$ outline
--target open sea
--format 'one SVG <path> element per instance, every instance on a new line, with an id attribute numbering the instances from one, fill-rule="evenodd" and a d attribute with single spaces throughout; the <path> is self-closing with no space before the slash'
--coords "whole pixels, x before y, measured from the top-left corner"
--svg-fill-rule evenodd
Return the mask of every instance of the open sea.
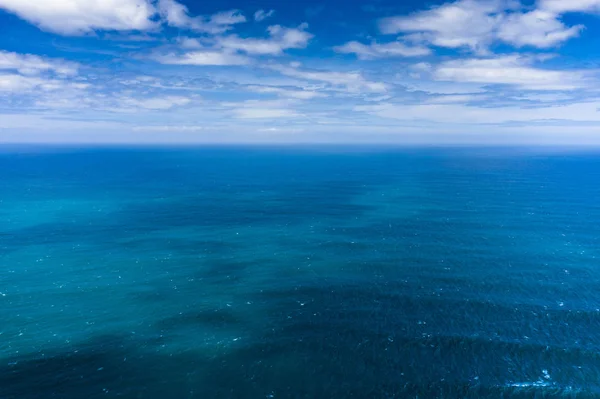
<path id="1" fill-rule="evenodd" d="M 229 399 L 453 398 L 600 398 L 600 154 L 512 149 L 424 149 L 303 147 L 88 148 L 0 147 L 0 399 L 171 398 Z"/>

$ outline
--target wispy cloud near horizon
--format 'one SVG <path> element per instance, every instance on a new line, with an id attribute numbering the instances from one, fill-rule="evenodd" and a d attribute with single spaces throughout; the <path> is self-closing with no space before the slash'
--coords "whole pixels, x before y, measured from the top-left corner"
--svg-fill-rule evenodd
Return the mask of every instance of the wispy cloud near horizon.
<path id="1" fill-rule="evenodd" d="M 0 21 L 9 33 L 0 38 L 0 142 L 11 141 L 111 141 L 168 142 L 169 137 L 196 142 L 270 140 L 274 141 L 438 143 L 465 142 L 493 143 L 508 139 L 513 142 L 600 143 L 600 108 L 600 71 L 594 38 L 600 27 L 590 21 L 600 16 L 600 0 L 538 0 L 533 3 L 516 0 L 464 0 L 430 3 L 414 1 L 401 7 L 391 0 L 357 6 L 336 0 L 318 5 L 282 4 L 274 10 L 266 0 L 250 3 L 241 1 L 226 8 L 191 0 L 47 0 L 0 0 Z"/>

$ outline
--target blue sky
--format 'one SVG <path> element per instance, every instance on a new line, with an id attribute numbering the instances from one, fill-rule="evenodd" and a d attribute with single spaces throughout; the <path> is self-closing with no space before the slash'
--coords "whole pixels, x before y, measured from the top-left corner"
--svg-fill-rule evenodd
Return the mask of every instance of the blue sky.
<path id="1" fill-rule="evenodd" d="M 179 0 L 0 0 L 0 142 L 193 143 L 264 143 L 297 142 L 439 144 L 600 144 L 600 0 L 556 0 L 362 1 L 323 1 L 225 0 L 217 2 Z"/>

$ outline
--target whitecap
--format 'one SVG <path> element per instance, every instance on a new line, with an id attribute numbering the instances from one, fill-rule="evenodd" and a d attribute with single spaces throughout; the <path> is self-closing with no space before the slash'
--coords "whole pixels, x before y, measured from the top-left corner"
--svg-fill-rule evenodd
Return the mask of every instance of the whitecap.
<path id="1" fill-rule="evenodd" d="M 548 387 L 552 385 L 551 383 L 544 381 L 539 380 L 539 381 L 532 382 L 528 382 L 512 383 L 507 384 L 508 387 L 524 388 L 539 387 Z"/>

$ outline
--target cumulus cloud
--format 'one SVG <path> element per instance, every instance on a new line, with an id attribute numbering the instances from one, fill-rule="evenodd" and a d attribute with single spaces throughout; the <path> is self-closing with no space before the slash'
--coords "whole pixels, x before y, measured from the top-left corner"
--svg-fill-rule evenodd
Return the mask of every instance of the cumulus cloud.
<path id="1" fill-rule="evenodd" d="M 190 27 L 194 23 L 194 19 L 189 16 L 187 7 L 180 3 L 174 0 L 160 0 L 158 4 L 158 10 L 162 18 L 166 21 L 168 25 L 178 27 Z"/>
<path id="2" fill-rule="evenodd" d="M 313 35 L 306 31 L 309 25 L 303 24 L 296 28 L 288 28 L 277 25 L 268 27 L 269 39 L 251 38 L 242 38 L 236 35 L 233 35 L 217 38 L 218 45 L 226 49 L 244 52 L 249 54 L 258 55 L 281 55 L 286 49 L 298 49 L 305 48 Z"/>
<path id="3" fill-rule="evenodd" d="M 535 9 L 524 12 L 520 2 L 507 0 L 459 0 L 409 15 L 384 18 L 379 21 L 379 28 L 383 34 L 405 34 L 405 38 L 419 42 L 428 43 L 435 46 L 449 48 L 467 48 L 480 53 L 486 53 L 490 45 L 496 41 L 501 41 L 517 47 L 527 46 L 546 48 L 558 45 L 578 35 L 584 26 L 578 25 L 569 27 L 560 20 L 561 14 L 568 11 L 590 11 L 600 3 L 595 0 L 541 0 Z"/>
<path id="4" fill-rule="evenodd" d="M 381 32 L 392 36 L 342 41 L 333 51 L 373 62 L 357 64 L 355 70 L 328 60 L 330 47 L 301 59 L 280 60 L 312 44 L 314 36 L 306 24 L 287 26 L 271 23 L 235 30 L 248 19 L 239 11 L 231 10 L 203 16 L 192 15 L 185 5 L 175 0 L 0 0 L 0 7 L 46 30 L 66 35 L 78 35 L 103 30 L 124 31 L 98 34 L 99 40 L 116 36 L 147 35 L 157 39 L 133 49 L 113 51 L 117 56 L 134 57 L 140 65 L 118 72 L 112 63 L 87 65 L 30 54 L 20 54 L 0 50 L 0 94 L 4 110 L 24 109 L 65 116 L 77 112 L 79 118 L 103 115 L 127 124 L 128 132 L 181 133 L 204 130 L 196 121 L 207 123 L 207 131 L 227 125 L 227 130 L 279 132 L 278 123 L 290 129 L 299 124 L 314 126 L 331 125 L 329 132 L 347 132 L 346 127 L 371 132 L 384 124 L 393 130 L 400 126 L 413 126 L 425 131 L 435 124 L 472 127 L 472 132 L 490 124 L 550 124 L 559 119 L 566 126 L 600 123 L 596 69 L 577 70 L 554 57 L 550 63 L 537 49 L 553 49 L 581 34 L 585 27 L 575 23 L 567 13 L 600 11 L 600 0 L 515 0 L 455 0 L 406 15 L 380 19 L 377 23 Z M 257 22 L 273 17 L 273 11 L 264 9 L 247 16 Z M 228 68 L 176 68 L 180 66 L 232 66 Z M 148 63 L 148 59 L 172 66 L 167 69 Z M 200 102 L 199 92 L 205 92 L 201 107 L 193 107 Z M 154 114 L 167 118 L 167 122 L 152 118 Z M 411 65 L 401 58 L 413 57 Z M 254 32 L 264 26 L 263 35 Z"/>
<path id="5" fill-rule="evenodd" d="M 241 23 L 246 22 L 246 17 L 238 10 L 230 10 L 217 13 L 207 17 L 203 16 L 191 17 L 186 6 L 174 0 L 159 0 L 158 6 L 158 10 L 162 18 L 166 21 L 169 26 L 191 30 L 199 32 L 214 34 L 220 34 L 232 29 L 234 25 Z"/>
<path id="6" fill-rule="evenodd" d="M 272 10 L 266 11 L 261 9 L 255 12 L 254 17 L 255 21 L 260 22 L 274 15 L 276 11 Z"/>
<path id="7" fill-rule="evenodd" d="M 382 44 L 374 42 L 368 45 L 355 41 L 350 41 L 341 46 L 334 47 L 334 50 L 339 53 L 348 54 L 355 54 L 360 59 L 372 59 L 388 57 L 394 57 L 398 56 L 403 57 L 417 57 L 431 54 L 431 50 L 424 46 L 409 46 L 399 41 Z"/>
<path id="8" fill-rule="evenodd" d="M 503 22 L 498 28 L 497 35 L 500 40 L 514 45 L 518 47 L 527 46 L 527 45 L 539 48 L 546 48 L 555 46 L 577 36 L 584 29 L 584 25 L 579 25 L 568 27 L 558 19 L 557 15 L 551 12 L 544 10 L 535 10 L 527 13 L 515 13 L 507 16 Z"/>
<path id="9" fill-rule="evenodd" d="M 164 55 L 156 55 L 152 57 L 155 61 L 163 64 L 178 65 L 216 66 L 239 65 L 248 65 L 251 61 L 248 57 L 230 52 L 218 50 L 199 50 L 180 54 L 172 53 Z"/>
<path id="10" fill-rule="evenodd" d="M 81 35 L 97 30 L 115 30 L 119 31 L 132 30 L 147 30 L 156 26 L 152 18 L 155 13 L 155 9 L 148 0 L 104 0 L 100 1 L 80 0 L 45 0 L 41 1 L 23 0 L 0 0 L 0 8 L 12 13 L 44 30 L 65 35 Z"/>
<path id="11" fill-rule="evenodd" d="M 20 54 L 12 52 L 0 51 L 0 91 L 6 93 L 24 93 L 36 91 L 83 90 L 89 87 L 89 84 L 80 82 L 74 80 L 78 74 L 79 64 L 59 59 L 52 59 L 30 54 Z"/>
<path id="12" fill-rule="evenodd" d="M 546 10 L 554 12 L 560 14 L 568 12 L 600 12 L 600 0 L 540 0 L 539 3 L 540 8 Z"/>
<path id="13" fill-rule="evenodd" d="M 70 89 L 81 90 L 87 89 L 90 85 L 83 83 L 79 83 L 69 82 L 64 80 L 29 76 L 24 76 L 16 74 L 0 74 L 0 91 L 5 92 L 17 93 L 32 92 L 35 90 L 54 91 Z"/>
<path id="14" fill-rule="evenodd" d="M 397 16 L 384 18 L 379 21 L 379 27 L 382 33 L 386 34 L 409 33 L 417 33 L 421 35 L 421 39 L 436 46 L 450 48 L 468 47 L 475 50 L 487 47 L 492 40 L 494 29 L 501 20 L 505 6 L 501 0 L 484 1 L 468 0 L 461 0 L 456 2 L 446 4 L 406 16 Z"/>
<path id="15" fill-rule="evenodd" d="M 24 75 L 37 75 L 43 72 L 52 72 L 58 75 L 73 76 L 77 74 L 78 70 L 78 64 L 61 60 L 53 60 L 30 54 L 20 54 L 12 52 L 2 51 L 0 49 L 0 70 L 14 70 Z"/>
<path id="16" fill-rule="evenodd" d="M 289 28 L 276 25 L 268 27 L 269 38 L 243 38 L 237 35 L 218 35 L 200 38 L 180 37 L 177 41 L 179 49 L 184 51 L 162 54 L 154 54 L 151 58 L 163 64 L 184 65 L 212 65 L 216 66 L 233 65 L 249 65 L 253 60 L 248 55 L 269 55 L 273 56 L 282 55 L 285 50 L 305 48 L 313 35 L 306 31 L 308 24 L 302 24 L 296 28 Z"/>

